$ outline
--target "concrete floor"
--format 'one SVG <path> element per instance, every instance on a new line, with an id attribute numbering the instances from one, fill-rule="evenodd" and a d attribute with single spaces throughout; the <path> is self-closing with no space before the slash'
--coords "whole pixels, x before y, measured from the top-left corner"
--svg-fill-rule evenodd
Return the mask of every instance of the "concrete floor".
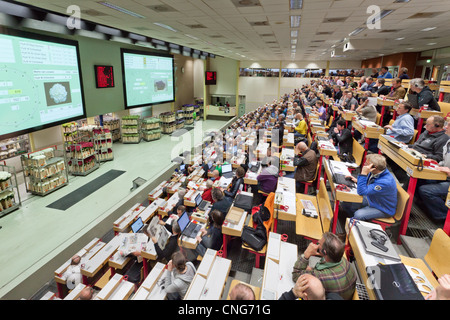
<path id="1" fill-rule="evenodd" d="M 139 144 L 127 144 L 117 143 L 113 144 L 114 160 L 102 164 L 99 169 L 84 177 L 69 176 L 69 184 L 62 188 L 44 197 L 32 196 L 23 197 L 22 207 L 6 216 L 0 220 L 0 263 L 2 271 L 0 275 L 0 299 L 5 299 L 5 295 L 55 257 L 88 230 L 93 229 L 120 201 L 131 194 L 132 181 L 138 177 L 148 180 L 152 180 L 172 165 L 171 160 L 183 152 L 202 142 L 206 131 L 221 129 L 229 120 L 208 120 L 196 122 L 194 129 L 176 138 L 169 135 L 162 135 L 161 139 L 150 142 L 143 141 Z M 127 171 L 126 172 L 65 211 L 47 208 L 48 205 L 112 169 Z M 99 232 L 96 237 L 100 237 L 104 234 Z"/>

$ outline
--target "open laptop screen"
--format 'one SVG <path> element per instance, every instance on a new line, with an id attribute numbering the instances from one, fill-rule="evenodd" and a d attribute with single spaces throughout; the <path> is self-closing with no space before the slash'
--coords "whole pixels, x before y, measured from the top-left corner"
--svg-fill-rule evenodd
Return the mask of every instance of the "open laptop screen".
<path id="1" fill-rule="evenodd" d="M 131 228 L 133 232 L 133 233 L 137 233 L 143 226 L 144 225 L 142 220 L 140 216 L 131 226 Z"/>
<path id="2" fill-rule="evenodd" d="M 222 166 L 222 173 L 227 173 L 232 171 L 232 165 L 230 164 L 225 164 L 223 165 Z"/>
<path id="3" fill-rule="evenodd" d="M 196 197 L 195 201 L 197 206 L 199 206 L 203 199 L 202 200 L 202 195 L 199 193 Z"/>
<path id="4" fill-rule="evenodd" d="M 186 211 L 185 211 L 177 221 L 180 228 L 181 232 L 183 232 L 185 228 L 186 228 L 189 223 L 189 217 Z"/>

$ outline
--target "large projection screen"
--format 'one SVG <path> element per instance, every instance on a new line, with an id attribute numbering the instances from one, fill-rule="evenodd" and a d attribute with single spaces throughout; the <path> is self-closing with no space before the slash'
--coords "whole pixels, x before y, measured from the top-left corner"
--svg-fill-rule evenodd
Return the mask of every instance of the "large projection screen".
<path id="1" fill-rule="evenodd" d="M 158 54 L 142 51 L 138 51 L 125 49 L 121 49 L 122 57 L 122 65 L 124 89 L 125 101 L 125 108 L 132 108 L 145 106 L 149 105 L 165 103 L 174 101 L 175 94 L 174 85 L 174 61 L 173 56 L 164 54 Z"/>
<path id="2" fill-rule="evenodd" d="M 0 139 L 11 137 L 86 117 L 78 46 L 78 42 L 74 41 L 44 36 L 26 32 L 22 32 L 0 27 Z"/>

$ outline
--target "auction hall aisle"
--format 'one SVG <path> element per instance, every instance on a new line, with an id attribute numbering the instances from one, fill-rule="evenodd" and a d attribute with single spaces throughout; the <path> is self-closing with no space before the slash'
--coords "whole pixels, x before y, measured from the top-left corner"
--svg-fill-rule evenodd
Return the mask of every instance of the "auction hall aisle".
<path id="1" fill-rule="evenodd" d="M 202 141 L 205 132 L 220 129 L 225 126 L 228 120 L 207 120 L 196 122 L 195 129 L 188 131 L 180 137 L 176 138 L 169 135 L 162 135 L 161 139 L 149 142 L 142 141 L 138 144 L 127 144 L 117 143 L 113 144 L 114 160 L 102 164 L 99 169 L 84 177 L 77 177 L 69 176 L 69 184 L 62 188 L 44 197 L 32 196 L 24 201 L 21 208 L 0 219 L 0 263 L 1 267 L 0 278 L 0 299 L 11 290 L 76 240 L 80 235 L 93 228 L 109 214 L 109 210 L 130 194 L 133 180 L 140 177 L 148 181 L 153 180 L 171 166 L 171 160 L 184 150 L 188 150 Z M 111 170 L 120 170 L 125 172 L 113 180 L 64 211 L 46 207 L 51 204 Z M 102 233 L 95 236 L 101 237 Z"/>

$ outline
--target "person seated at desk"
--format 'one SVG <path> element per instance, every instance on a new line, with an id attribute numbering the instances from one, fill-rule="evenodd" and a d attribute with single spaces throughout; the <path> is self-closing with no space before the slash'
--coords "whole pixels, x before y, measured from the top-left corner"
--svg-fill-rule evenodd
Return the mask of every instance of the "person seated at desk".
<path id="1" fill-rule="evenodd" d="M 443 147 L 443 160 L 439 164 L 438 170 L 447 174 L 447 180 L 440 181 L 438 180 L 428 180 L 418 179 L 418 194 L 422 203 L 421 206 L 426 210 L 424 210 L 431 218 L 433 220 L 439 223 L 445 221 L 448 213 L 448 208 L 445 204 L 445 200 L 450 186 L 450 138 Z M 447 124 L 445 132 L 447 137 L 450 137 L 450 125 Z"/>
<path id="2" fill-rule="evenodd" d="M 396 111 L 398 116 L 392 125 L 387 125 L 383 127 L 388 130 L 386 130 L 386 134 L 394 137 L 398 141 L 405 143 L 409 143 L 414 135 L 414 118 L 408 113 L 412 110 L 412 105 L 408 102 L 404 101 L 399 104 Z"/>
<path id="3" fill-rule="evenodd" d="M 202 199 L 211 203 L 213 203 L 212 195 L 211 194 L 213 186 L 214 181 L 210 179 L 209 178 L 206 182 L 206 188 L 203 193 L 202 195 Z"/>
<path id="4" fill-rule="evenodd" d="M 158 223 L 161 225 L 165 226 L 168 231 L 171 232 L 172 232 L 172 225 L 166 222 L 170 216 L 171 219 L 170 221 L 177 221 L 180 216 L 186 211 L 186 206 L 182 205 L 179 205 L 176 209 L 176 213 L 174 213 L 167 217 L 163 218 L 165 220 L 160 220 Z"/>
<path id="5" fill-rule="evenodd" d="M 284 114 L 280 114 L 278 117 L 278 119 L 273 127 L 272 132 L 276 131 L 277 129 L 279 137 L 278 145 L 281 146 L 283 143 L 284 130 L 285 124 L 285 120 L 284 122 L 285 117 Z M 276 143 L 278 141 L 271 141 Z"/>
<path id="6" fill-rule="evenodd" d="M 333 143 L 337 146 L 339 156 L 345 154 L 349 156 L 352 155 L 353 147 L 353 137 L 350 130 L 345 127 L 346 123 L 344 119 L 339 119 L 336 124 L 336 127 L 331 130 L 329 134 L 330 140 Z"/>
<path id="7" fill-rule="evenodd" d="M 215 210 L 219 210 L 223 215 L 225 217 L 229 210 L 232 204 L 232 199 L 228 197 L 225 197 L 224 193 L 223 192 L 220 188 L 213 188 L 211 193 L 214 203 L 211 208 L 211 211 Z"/>
<path id="8" fill-rule="evenodd" d="M 212 181 L 214 182 L 220 179 L 220 171 L 218 169 L 214 169 L 216 170 L 213 170 L 211 180 Z"/>
<path id="9" fill-rule="evenodd" d="M 157 261 L 162 261 L 167 262 L 170 258 L 179 248 L 178 243 L 178 239 L 181 234 L 181 230 L 178 224 L 177 220 L 173 220 L 170 225 L 165 224 L 166 229 L 172 234 L 168 239 L 164 249 L 161 249 L 158 243 L 158 239 L 154 236 L 150 237 L 151 240 L 154 244 L 155 249 L 157 254 Z M 170 227 L 170 231 L 169 229 L 169 225 Z"/>
<path id="10" fill-rule="evenodd" d="M 367 86 L 363 87 L 365 88 L 360 88 L 361 91 L 365 91 L 372 92 L 373 88 L 375 85 L 376 84 L 373 78 L 372 77 L 368 77 L 366 80 Z"/>
<path id="11" fill-rule="evenodd" d="M 277 167 L 269 163 L 268 159 L 263 159 L 261 162 L 262 169 L 260 174 L 257 177 L 258 185 L 257 183 L 258 190 L 268 194 L 275 191 L 277 187 L 279 170 Z"/>
<path id="12" fill-rule="evenodd" d="M 170 210 L 168 215 L 176 214 L 177 210 L 178 207 L 184 204 L 184 197 L 186 193 L 186 189 L 182 188 L 181 188 L 177 191 L 178 193 L 178 195 L 179 199 L 175 206 Z"/>
<path id="13" fill-rule="evenodd" d="M 239 166 L 236 170 L 235 175 L 232 179 L 231 183 L 230 184 L 227 189 L 228 190 L 224 190 L 224 195 L 229 198 L 234 199 L 238 191 L 242 191 L 244 184 L 245 169 L 241 166 Z"/>
<path id="14" fill-rule="evenodd" d="M 361 101 L 361 105 L 358 106 L 355 111 L 363 117 L 369 120 L 369 121 L 376 122 L 377 116 L 377 111 L 375 106 L 371 104 L 369 104 L 370 100 L 366 97 L 362 97 L 360 103 Z"/>
<path id="15" fill-rule="evenodd" d="M 294 127 L 294 137 L 297 138 L 305 138 L 307 134 L 307 124 L 305 120 L 302 115 L 298 113 L 297 115 L 296 113 L 296 119 L 299 120 L 297 126 Z"/>
<path id="16" fill-rule="evenodd" d="M 358 106 L 358 102 L 353 96 L 353 95 L 352 91 L 344 91 L 343 101 L 342 101 L 341 105 L 344 109 L 354 111 Z"/>
<path id="17" fill-rule="evenodd" d="M 433 93 L 429 87 L 425 85 L 424 80 L 420 78 L 416 78 L 411 80 L 409 84 L 410 86 L 410 90 L 412 93 L 417 95 L 417 100 L 419 109 L 425 105 L 428 105 L 428 109 L 437 111 L 441 111 L 440 106 L 435 98 Z"/>
<path id="18" fill-rule="evenodd" d="M 310 274 L 318 278 L 322 283 L 326 293 L 332 293 L 339 294 L 344 300 L 351 300 L 355 290 L 357 277 L 355 271 L 348 261 L 343 255 L 345 250 L 345 244 L 334 234 L 330 232 L 325 232 L 317 244 L 311 242 L 303 253 L 298 258 L 294 265 L 292 276 L 293 281 L 296 282 L 302 274 Z M 309 260 L 311 256 L 318 256 L 322 258 L 313 268 L 309 266 Z"/>
<path id="19" fill-rule="evenodd" d="M 320 100 L 318 100 L 312 110 L 312 114 L 313 113 L 319 116 L 319 119 L 323 121 L 326 121 L 327 116 L 326 112 L 326 108 L 324 106 L 322 101 Z"/>
<path id="20" fill-rule="evenodd" d="M 297 280 L 294 286 L 291 290 L 286 292 L 282 294 L 278 300 L 344 300 L 339 294 L 330 292 L 331 293 L 326 293 L 321 280 L 314 276 L 310 274 L 305 273 L 300 276 Z"/>
<path id="21" fill-rule="evenodd" d="M 379 218 L 385 218 L 394 216 L 396 211 L 397 203 L 397 186 L 394 178 L 387 168 L 386 158 L 379 154 L 370 154 L 366 156 L 366 161 L 358 177 L 348 176 L 353 182 L 357 183 L 357 191 L 358 195 L 363 196 L 363 203 L 341 203 L 341 208 L 348 214 L 359 220 L 369 220 Z"/>
<path id="22" fill-rule="evenodd" d="M 252 288 L 249 286 L 243 283 L 238 283 L 238 284 L 234 286 L 232 290 L 230 291 L 229 296 L 230 300 L 255 300 L 255 294 Z"/>
<path id="23" fill-rule="evenodd" d="M 385 85 L 385 79 L 379 78 L 377 81 L 376 85 L 373 88 L 372 94 L 373 93 L 377 93 L 378 96 L 385 95 L 389 94 L 390 90 L 390 87 Z"/>
<path id="24" fill-rule="evenodd" d="M 172 259 L 168 262 L 167 267 L 168 271 L 164 279 L 165 288 L 167 295 L 167 300 L 182 300 L 184 297 L 196 273 L 196 269 L 192 262 L 188 261 L 186 257 L 183 252 L 179 251 L 173 254 Z"/>
<path id="25" fill-rule="evenodd" d="M 212 249 L 217 251 L 221 248 L 223 243 L 222 226 L 225 218 L 219 210 L 212 210 L 209 215 L 208 223 L 207 227 L 200 230 L 201 234 L 196 237 L 197 241 L 199 242 L 195 250 L 197 254 L 203 257 L 207 249 Z"/>
<path id="26" fill-rule="evenodd" d="M 443 148 L 449 138 L 446 134 L 444 129 L 445 121 L 444 117 L 438 116 L 432 116 L 426 120 L 425 129 L 427 130 L 421 134 L 416 142 L 412 146 L 411 148 L 421 153 L 429 159 L 439 162 L 443 160 Z"/>
<path id="27" fill-rule="evenodd" d="M 389 71 L 388 67 L 385 66 L 381 68 L 381 72 L 378 76 L 379 80 L 380 78 L 385 79 L 392 79 L 393 77 L 391 73 Z"/>
<path id="28" fill-rule="evenodd" d="M 312 181 L 314 179 L 317 167 L 318 158 L 315 151 L 311 149 L 303 142 L 299 142 L 295 148 L 295 154 L 294 163 L 295 169 L 294 178 L 296 182 L 296 193 L 303 193 L 305 186 L 302 182 Z"/>
<path id="29" fill-rule="evenodd" d="M 396 78 L 392 80 L 392 85 L 390 93 L 385 97 L 392 100 L 397 100 L 404 99 L 404 98 L 406 94 L 406 90 L 402 85 L 402 81 L 400 78 Z"/>

